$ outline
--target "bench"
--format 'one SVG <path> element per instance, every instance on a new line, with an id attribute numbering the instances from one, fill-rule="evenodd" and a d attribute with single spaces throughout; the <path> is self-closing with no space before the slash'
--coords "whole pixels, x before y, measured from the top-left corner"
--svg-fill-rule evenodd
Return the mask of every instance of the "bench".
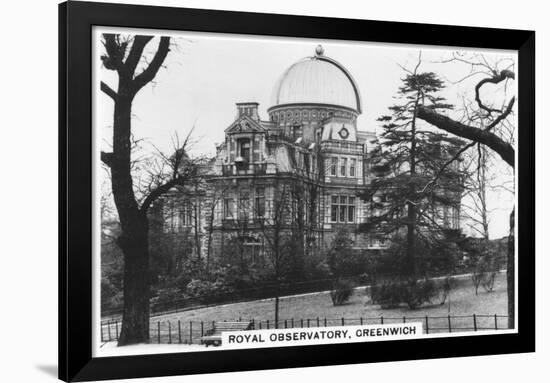
<path id="1" fill-rule="evenodd" d="M 206 330 L 204 335 L 201 339 L 201 344 L 205 344 L 208 348 L 209 345 L 220 346 L 221 344 L 221 332 L 253 330 L 254 329 L 254 325 L 252 321 L 223 321 L 221 322 L 214 322 L 213 328 Z"/>

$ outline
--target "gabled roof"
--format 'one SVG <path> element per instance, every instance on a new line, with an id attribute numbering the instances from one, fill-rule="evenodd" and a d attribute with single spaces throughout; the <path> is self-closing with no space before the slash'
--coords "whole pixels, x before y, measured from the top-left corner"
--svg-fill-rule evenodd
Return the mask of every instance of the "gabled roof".
<path id="1" fill-rule="evenodd" d="M 246 115 L 242 115 L 236 120 L 227 128 L 225 130 L 225 134 L 240 133 L 266 133 L 264 127 L 258 122 Z"/>

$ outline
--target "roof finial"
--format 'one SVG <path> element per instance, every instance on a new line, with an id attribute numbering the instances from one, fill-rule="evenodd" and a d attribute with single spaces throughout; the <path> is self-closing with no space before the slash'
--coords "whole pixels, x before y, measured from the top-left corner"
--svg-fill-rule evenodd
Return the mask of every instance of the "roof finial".
<path id="1" fill-rule="evenodd" d="M 324 50 L 321 44 L 319 44 L 316 48 L 315 52 L 317 56 L 322 56 L 324 54 Z"/>

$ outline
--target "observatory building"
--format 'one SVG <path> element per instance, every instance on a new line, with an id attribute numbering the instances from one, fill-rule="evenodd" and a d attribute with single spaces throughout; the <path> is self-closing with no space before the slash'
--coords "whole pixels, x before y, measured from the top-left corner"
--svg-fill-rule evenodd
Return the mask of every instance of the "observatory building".
<path id="1" fill-rule="evenodd" d="M 357 249 L 377 251 L 385 245 L 376 235 L 356 232 L 357 227 L 373 212 L 368 201 L 360 200 L 359 195 L 372 176 L 369 165 L 369 154 L 376 143 L 375 133 L 358 128 L 357 119 L 363 109 L 360 91 L 353 77 L 343 65 L 326 55 L 322 47 L 318 46 L 312 56 L 304 58 L 288 67 L 274 85 L 267 118 L 260 116 L 257 102 L 237 102 L 235 119 L 225 127 L 225 141 L 217 147 L 216 156 L 208 164 L 207 175 L 201 185 L 175 190 L 161 201 L 164 232 L 187 237 L 195 244 L 192 248 L 213 260 L 237 253 L 243 262 L 265 263 L 265 256 L 289 247 L 304 253 L 315 252 L 330 245 L 336 233 L 343 228 L 349 232 Z"/>

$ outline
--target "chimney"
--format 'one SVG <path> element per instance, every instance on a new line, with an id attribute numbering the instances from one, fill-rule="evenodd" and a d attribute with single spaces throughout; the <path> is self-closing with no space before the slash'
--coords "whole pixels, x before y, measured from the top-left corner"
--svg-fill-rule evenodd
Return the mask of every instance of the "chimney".
<path id="1" fill-rule="evenodd" d="M 253 119 L 253 120 L 258 121 L 260 120 L 258 112 L 258 108 L 259 104 L 255 102 L 247 102 L 245 103 L 237 103 L 237 119 L 244 115 L 248 116 Z"/>

